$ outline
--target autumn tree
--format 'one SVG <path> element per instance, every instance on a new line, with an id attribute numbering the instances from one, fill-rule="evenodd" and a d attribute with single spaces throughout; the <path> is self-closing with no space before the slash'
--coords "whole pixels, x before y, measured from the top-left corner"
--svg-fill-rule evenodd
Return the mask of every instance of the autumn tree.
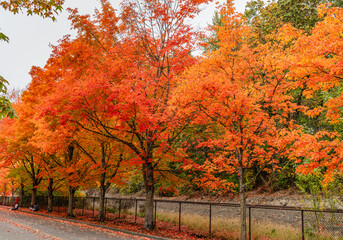
<path id="1" fill-rule="evenodd" d="M 127 35 L 131 37 L 125 39 L 136 51 L 130 58 L 133 64 L 129 67 L 131 75 L 124 84 L 127 86 L 119 85 L 122 94 L 115 96 L 125 108 L 118 109 L 120 118 L 126 129 L 132 136 L 132 141 L 120 139 L 120 135 L 108 136 L 122 142 L 132 149 L 137 156 L 142 169 L 146 195 L 145 208 L 145 228 L 154 228 L 153 213 L 154 186 L 155 182 L 154 173 L 163 161 L 163 153 L 170 151 L 170 147 L 180 133 L 188 123 L 187 119 L 177 116 L 169 106 L 172 90 L 175 86 L 175 76 L 179 75 L 182 70 L 194 62 L 189 55 L 192 49 L 194 34 L 186 22 L 187 18 L 193 18 L 199 11 L 199 5 L 209 1 L 173 1 L 169 0 L 153 1 L 148 0 L 144 1 L 124 1 L 122 19 L 126 27 Z"/>
<path id="2" fill-rule="evenodd" d="M 342 44 L 341 37 L 339 33 L 343 27 L 342 23 L 343 15 L 343 9 L 334 7 L 332 8 L 323 5 L 318 8 L 319 16 L 323 18 L 323 21 L 318 22 L 312 30 L 310 35 L 302 35 L 294 45 L 292 50 L 294 54 L 293 64 L 290 73 L 296 80 L 298 86 L 306 86 L 303 92 L 303 96 L 310 101 L 316 99 L 318 91 L 323 95 L 322 104 L 306 107 L 304 112 L 309 118 L 314 119 L 321 115 L 328 124 L 329 127 L 316 132 L 316 129 L 305 129 L 304 133 L 295 146 L 293 156 L 299 164 L 298 172 L 304 174 L 315 174 L 318 170 L 324 177 L 324 183 L 332 182 L 338 176 L 342 174 L 342 160 L 341 156 L 342 142 L 342 124 L 341 120 L 342 94 Z"/>
<path id="3" fill-rule="evenodd" d="M 107 60 L 104 51 L 106 43 L 100 42 L 104 39 L 98 33 L 93 24 L 86 16 L 80 16 L 75 9 L 70 16 L 74 27 L 78 28 L 80 35 L 77 39 L 71 40 L 67 37 L 62 40 L 59 46 L 54 47 L 54 53 L 48 62 L 44 70 L 45 74 L 54 76 L 55 81 L 51 90 L 44 99 L 37 112 L 40 124 L 35 141 L 38 146 L 54 156 L 58 156 L 55 161 L 61 170 L 70 174 L 65 178 L 70 186 L 68 214 L 72 215 L 72 199 L 76 189 L 80 187 L 80 183 L 95 178 L 99 179 L 101 192 L 101 207 L 99 215 L 100 222 L 104 219 L 104 202 L 105 193 L 118 171 L 120 163 L 127 153 L 122 151 L 120 144 L 113 143 L 113 141 L 85 131 L 83 124 L 91 129 L 95 128 L 84 117 L 94 112 L 106 118 L 105 112 L 108 108 L 108 103 L 100 100 L 109 95 L 106 91 L 111 84 L 110 82 L 105 82 L 99 73 L 99 69 L 107 71 L 101 64 Z M 116 18 L 112 7 L 107 14 L 98 13 L 99 17 L 98 21 L 103 21 L 108 28 L 103 32 L 109 39 L 114 40 Z M 66 113 L 73 108 L 71 117 Z M 95 171 L 100 174 L 90 174 Z M 108 67 L 110 63 L 103 64 Z M 56 141 L 50 141 L 52 137 Z M 58 118 L 63 116 L 63 120 Z M 64 149 L 61 153 L 60 149 Z"/>
<path id="4" fill-rule="evenodd" d="M 2 199 L 2 205 L 6 204 L 5 203 L 5 197 L 7 193 L 7 185 L 6 178 L 8 174 L 8 169 L 6 168 L 1 167 L 0 170 L 0 179 L 2 184 L 0 186 L 0 192 L 3 198 Z"/>
<path id="5" fill-rule="evenodd" d="M 66 74 L 61 78 L 59 86 L 61 95 L 56 94 L 49 108 L 66 123 L 74 123 L 88 131 L 113 140 L 119 144 L 125 145 L 134 156 L 129 160 L 142 171 L 146 191 L 145 216 L 145 228 L 154 228 L 153 214 L 155 173 L 162 162 L 168 161 L 167 154 L 173 152 L 172 144 L 190 121 L 175 114 L 175 109 L 170 108 L 169 101 L 176 82 L 175 77 L 181 73 L 184 68 L 192 64 L 194 60 L 190 55 L 194 41 L 194 34 L 186 23 L 186 19 L 195 16 L 199 11 L 199 5 L 208 1 L 152 1 L 127 1 L 123 3 L 122 20 L 122 26 L 118 25 L 114 11 L 107 1 L 102 1 L 103 11 L 96 14 L 96 19 L 93 23 L 86 17 L 80 16 L 74 11 L 71 17 L 75 28 L 79 30 L 80 36 L 71 45 L 80 47 L 78 51 L 73 47 L 65 59 L 71 63 Z M 67 38 L 63 44 L 68 45 L 72 43 Z"/>
<path id="6" fill-rule="evenodd" d="M 60 189 L 65 179 L 59 170 L 60 165 L 59 163 L 61 162 L 60 157 L 58 154 L 45 153 L 42 157 L 42 170 L 41 175 L 43 179 L 43 184 L 41 185 L 45 185 L 48 194 L 47 211 L 51 213 L 53 209 L 53 205 L 54 193 L 56 190 Z"/>
<path id="7" fill-rule="evenodd" d="M 105 221 L 105 195 L 107 191 L 113 182 L 123 182 L 127 173 L 129 169 L 123 167 L 123 163 L 127 165 L 128 163 L 127 159 L 129 159 L 129 152 L 122 144 L 118 144 L 112 140 L 109 139 L 87 131 L 86 131 L 82 137 L 81 141 L 76 142 L 76 146 L 89 160 L 92 165 L 92 169 L 94 169 L 94 173 L 92 173 L 92 179 L 99 182 L 100 198 L 99 214 L 98 219 L 100 221 Z"/>
<path id="8" fill-rule="evenodd" d="M 6 148 L 3 148 L 2 155 L 6 155 L 8 156 L 6 161 L 4 167 L 11 165 L 20 168 L 30 181 L 32 194 L 31 200 L 31 204 L 34 205 L 36 201 L 37 190 L 42 180 L 40 173 L 42 169 L 39 163 L 40 155 L 39 151 L 27 142 L 32 131 L 32 125 L 24 120 L 25 117 L 19 121 L 19 119 L 11 120 L 7 118 L 3 119 L 1 123 L 1 139 L 2 144 L 5 144 Z M 20 115 L 18 116 L 23 116 L 19 106 L 16 110 Z"/>
<path id="9" fill-rule="evenodd" d="M 43 96 L 49 93 L 51 89 L 51 84 L 53 81 L 39 68 L 33 67 L 30 73 L 32 78 L 31 82 L 27 89 L 22 93 L 19 99 L 21 100 L 23 107 L 18 111 L 19 117 L 18 121 L 20 122 L 24 121 L 25 124 L 29 127 L 30 131 L 26 137 L 26 147 L 29 146 L 35 151 L 36 158 L 31 160 L 33 164 L 39 166 L 39 172 L 35 173 L 40 180 L 40 183 L 47 179 L 48 183 L 48 211 L 52 211 L 52 200 L 53 194 L 52 194 L 54 182 L 54 178 L 57 178 L 56 174 L 56 164 L 53 164 L 54 156 L 48 154 L 41 149 L 37 147 L 34 141 L 38 127 L 38 122 L 36 118 L 36 108 L 39 104 Z"/>
<path id="10" fill-rule="evenodd" d="M 299 67 L 291 76 L 295 81 L 294 88 L 289 93 L 293 98 L 292 102 L 298 105 L 298 109 L 290 114 L 290 118 L 303 127 L 304 133 L 312 135 L 318 134 L 322 135 L 324 131 L 330 132 L 334 131 L 337 126 L 332 125 L 326 116 L 327 112 L 327 101 L 332 97 L 340 95 L 340 88 L 331 88 L 329 92 L 324 88 L 318 88 L 313 91 L 313 74 L 314 70 L 307 63 L 320 58 L 321 54 L 318 50 L 315 54 L 312 49 L 305 50 L 307 46 L 315 47 L 311 43 L 305 40 L 307 35 L 311 35 L 315 32 L 319 33 L 319 26 L 323 24 L 322 20 L 326 18 L 322 9 L 330 9 L 341 5 L 342 1 L 276 1 L 266 4 L 261 1 L 251 1 L 248 5 L 245 14 L 254 31 L 258 36 L 256 39 L 263 42 L 270 41 L 278 41 L 278 39 L 268 39 L 268 33 L 278 32 L 286 22 L 299 29 L 298 33 L 302 33 L 296 36 L 292 33 L 288 36 L 294 39 L 286 47 L 291 49 L 294 66 L 298 66 L 301 61 L 306 62 L 300 66 L 305 66 L 302 73 Z M 322 35 L 320 41 L 328 42 L 326 36 Z M 289 167 L 290 165 L 294 170 L 297 166 L 290 162 Z M 300 55 L 308 55 L 304 58 L 296 58 Z M 309 36 L 314 41 L 320 40 Z M 307 109 L 307 113 L 301 110 L 302 109 Z M 322 46 L 322 50 L 326 48 L 326 46 Z M 310 98 L 308 92 L 312 92 Z M 323 57 L 323 63 L 326 62 Z M 322 29 L 323 32 L 327 31 Z"/>
<path id="11" fill-rule="evenodd" d="M 292 87 L 292 81 L 287 76 L 288 63 L 284 46 L 290 39 L 285 40 L 292 28 L 288 27 L 279 32 L 279 43 L 260 44 L 250 44 L 252 30 L 244 21 L 240 14 L 234 12 L 233 3 L 229 1 L 222 9 L 223 19 L 223 27 L 219 28 L 218 34 L 220 41 L 218 50 L 213 52 L 187 71 L 181 78 L 176 102 L 182 109 L 179 114 L 185 115 L 196 113 L 197 117 L 193 120 L 193 124 L 200 124 L 206 126 L 205 132 L 211 137 L 207 141 L 200 143 L 198 147 L 207 147 L 214 150 L 202 165 L 192 162 L 184 164 L 184 169 L 198 169 L 204 173 L 198 180 L 199 185 L 216 191 L 220 190 L 226 192 L 233 189 L 234 184 L 221 176 L 227 176 L 231 174 L 238 174 L 239 180 L 239 187 L 241 222 L 241 239 L 246 239 L 246 208 L 245 191 L 254 178 L 247 179 L 247 171 L 253 167 L 258 167 L 257 174 L 267 170 L 277 168 L 279 158 L 287 154 L 298 133 L 297 128 L 293 123 L 288 121 L 290 113 L 296 109 L 296 105 L 291 102 L 292 98 L 287 93 Z"/>
<path id="12" fill-rule="evenodd" d="M 67 212 L 68 216 L 73 217 L 74 199 L 76 191 L 84 186 L 86 188 L 94 186 L 93 176 L 91 173 L 94 169 L 91 162 L 88 161 L 88 157 L 82 154 L 82 151 L 78 148 L 81 136 L 78 134 L 78 130 L 65 124 L 61 125 L 58 123 L 56 125 L 56 118 L 53 116 L 41 116 L 37 125 L 37 129 L 33 140 L 33 144 L 44 153 L 44 164 L 47 165 L 45 169 L 45 174 L 54 173 L 49 175 L 48 174 L 49 186 L 49 195 L 52 199 L 52 189 L 54 181 L 57 179 L 64 182 L 68 190 L 68 210 Z"/>

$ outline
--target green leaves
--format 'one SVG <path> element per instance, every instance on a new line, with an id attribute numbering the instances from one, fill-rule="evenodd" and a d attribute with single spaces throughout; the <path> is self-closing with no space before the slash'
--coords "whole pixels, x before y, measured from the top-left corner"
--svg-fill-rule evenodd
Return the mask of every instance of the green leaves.
<path id="1" fill-rule="evenodd" d="M 9 84 L 7 80 L 5 79 L 0 75 L 0 93 L 6 94 L 7 92 L 7 88 L 5 84 Z"/>
<path id="2" fill-rule="evenodd" d="M 12 107 L 11 102 L 7 99 L 5 95 L 7 94 L 7 86 L 5 85 L 9 84 L 7 80 L 5 79 L 0 75 L 0 94 L 3 96 L 0 96 L 0 119 L 1 119 L 5 117 L 10 117 L 11 119 L 15 117 L 16 117 L 14 109 Z M 0 40 L 7 42 L 9 42 L 9 38 L 4 34 L 0 32 Z"/>
<path id="3" fill-rule="evenodd" d="M 7 42 L 9 42 L 9 38 L 4 34 L 1 32 L 0 33 L 0 40 Z"/>
<path id="4" fill-rule="evenodd" d="M 5 96 L 1 96 L 0 99 L 0 118 L 8 117 L 12 119 L 15 117 L 16 117 L 16 115 L 11 103 Z"/>
<path id="5" fill-rule="evenodd" d="M 9 99 L 7 99 L 5 95 L 7 92 L 7 88 L 6 84 L 8 84 L 8 81 L 6 80 L 1 76 L 0 77 L 0 94 L 3 96 L 0 96 L 0 119 L 4 118 L 5 117 L 10 117 L 11 119 L 15 117 L 16 117 L 16 115 L 11 103 Z"/>
<path id="6" fill-rule="evenodd" d="M 265 5 L 263 1 L 259 0 L 251 0 L 247 5 L 246 9 L 244 14 L 248 21 L 260 35 L 261 38 L 264 38 L 264 35 L 269 34 L 281 27 L 285 23 L 289 23 L 295 28 L 304 30 L 309 33 L 310 31 L 320 19 L 318 15 L 317 9 L 319 5 L 326 1 L 320 0 L 277 0 L 272 1 Z M 333 0 L 328 2 L 334 2 Z"/>

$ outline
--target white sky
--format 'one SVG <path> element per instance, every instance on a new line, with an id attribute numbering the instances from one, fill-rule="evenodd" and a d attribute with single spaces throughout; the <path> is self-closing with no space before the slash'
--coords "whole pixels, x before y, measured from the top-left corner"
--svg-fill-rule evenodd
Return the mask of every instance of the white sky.
<path id="1" fill-rule="evenodd" d="M 10 88 L 23 89 L 27 86 L 31 79 L 29 73 L 32 66 L 37 66 L 44 67 L 45 63 L 49 58 L 51 51 L 50 44 L 57 45 L 57 41 L 67 34 L 72 34 L 68 17 L 67 11 L 65 10 L 57 16 L 57 21 L 53 22 L 49 19 L 44 19 L 38 16 L 26 16 L 26 14 L 17 14 L 15 15 L 0 8 L 0 31 L 7 35 L 10 39 L 10 43 L 0 41 L 0 75 L 10 82 Z M 98 0 L 65 0 L 64 9 L 71 8 L 78 8 L 81 14 L 93 14 L 95 8 L 100 8 L 100 4 Z M 206 27 L 211 21 L 216 6 L 212 4 L 209 6 L 205 6 L 202 12 L 195 21 L 195 28 Z M 236 10 L 243 13 L 247 0 L 235 0 Z M 120 0 L 110 0 L 114 8 L 119 9 Z"/>

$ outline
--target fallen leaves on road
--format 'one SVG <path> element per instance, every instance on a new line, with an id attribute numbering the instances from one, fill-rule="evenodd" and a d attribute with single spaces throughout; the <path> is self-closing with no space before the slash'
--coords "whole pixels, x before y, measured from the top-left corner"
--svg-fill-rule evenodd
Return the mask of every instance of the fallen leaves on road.
<path id="1" fill-rule="evenodd" d="M 48 216 L 60 217 L 68 219 L 77 220 L 85 222 L 86 224 L 80 223 L 71 222 L 67 220 L 55 219 L 57 221 L 63 222 L 67 224 L 72 224 L 81 228 L 88 229 L 94 231 L 98 231 L 100 227 L 102 231 L 108 234 L 117 234 L 118 232 L 111 230 L 102 228 L 101 227 L 103 226 L 115 228 L 121 230 L 125 230 L 144 234 L 157 236 L 169 238 L 174 239 L 194 240 L 200 238 L 204 240 L 211 239 L 207 237 L 205 232 L 201 233 L 196 232 L 182 225 L 182 230 L 180 233 L 178 230 L 178 226 L 172 223 L 159 221 L 157 222 L 155 230 L 149 230 L 142 228 L 144 219 L 140 217 L 137 217 L 137 224 L 134 223 L 134 216 L 125 216 L 125 218 L 119 219 L 108 220 L 104 222 L 98 222 L 96 216 L 93 218 L 91 214 L 84 216 L 77 216 L 74 218 L 67 217 L 65 212 L 57 212 L 49 213 L 45 210 L 43 210 L 38 213 Z M 120 233 L 124 237 L 133 237 L 125 233 Z M 30 212 L 25 209 L 21 209 L 21 213 L 26 214 L 32 214 L 23 212 L 25 211 Z M 98 227 L 92 226 L 87 224 L 88 223 L 96 224 L 100 226 Z M 135 238 L 140 239 L 148 239 L 150 238 L 140 237 L 136 236 Z M 45 216 L 37 215 L 35 216 L 44 218 Z M 222 239 L 220 238 L 210 238 L 213 239 Z"/>

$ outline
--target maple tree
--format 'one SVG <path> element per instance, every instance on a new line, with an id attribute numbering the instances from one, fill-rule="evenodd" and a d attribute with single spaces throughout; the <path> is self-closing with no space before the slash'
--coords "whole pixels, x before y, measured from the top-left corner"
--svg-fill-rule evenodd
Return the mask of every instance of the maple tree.
<path id="1" fill-rule="evenodd" d="M 343 28 L 342 21 L 343 13 L 342 8 L 330 7 L 323 5 L 318 8 L 319 15 L 323 18 L 312 30 L 310 35 L 302 35 L 295 44 L 292 50 L 294 54 L 294 61 L 292 70 L 290 74 L 297 79 L 296 85 L 304 87 L 303 96 L 308 100 L 316 99 L 319 92 L 323 96 L 321 105 L 307 106 L 303 112 L 310 118 L 315 119 L 319 116 L 324 116 L 327 123 L 328 127 L 319 131 L 315 129 L 306 130 L 295 146 L 293 157 L 295 157 L 300 165 L 297 171 L 304 174 L 315 174 L 315 170 L 320 170 L 324 175 L 324 184 L 333 181 L 335 177 L 341 174 L 342 158 L 341 160 L 340 152 L 342 145 L 341 137 L 342 133 L 341 128 L 341 122 L 342 90 L 341 86 L 342 72 L 342 61 L 341 57 L 342 47 L 341 37 L 338 30 Z"/>
<path id="2" fill-rule="evenodd" d="M 61 181 L 63 178 L 59 173 L 58 169 L 59 167 L 57 159 L 60 157 L 53 153 L 47 151 L 38 144 L 37 145 L 36 139 L 39 138 L 41 123 L 37 117 L 38 109 L 44 97 L 51 92 L 53 85 L 55 82 L 54 75 L 50 74 L 46 72 L 42 69 L 37 67 L 33 67 L 30 72 L 32 79 L 30 84 L 24 93 L 24 99 L 23 99 L 28 107 L 27 110 L 30 111 L 31 124 L 33 125 L 33 129 L 28 143 L 35 147 L 40 153 L 39 161 L 35 161 L 41 166 L 41 171 L 39 175 L 42 179 L 43 183 L 47 181 L 48 183 L 47 190 L 48 188 L 48 212 L 52 212 L 53 193 L 55 189 L 59 188 Z M 45 141 L 42 139 L 43 143 Z"/>
<path id="3" fill-rule="evenodd" d="M 171 151 L 170 147 L 188 123 L 187 119 L 176 117 L 175 112 L 168 107 L 172 92 L 176 82 L 174 77 L 181 73 L 183 69 L 192 64 L 194 60 L 189 56 L 192 46 L 194 33 L 186 22 L 186 18 L 193 18 L 199 11 L 199 5 L 210 1 L 173 1 L 169 0 L 153 1 L 124 1 L 122 18 L 130 38 L 125 40 L 135 48 L 129 51 L 138 49 L 131 58 L 133 64 L 127 67 L 131 73 L 124 86 L 119 84 L 120 89 L 125 95 L 114 96 L 124 107 L 117 110 L 126 129 L 133 137 L 131 141 L 124 140 L 125 144 L 137 155 L 138 162 L 142 169 L 146 195 L 145 208 L 145 228 L 154 228 L 153 213 L 154 186 L 155 180 L 154 173 L 162 162 L 164 154 Z M 119 141 L 123 141 L 119 136 L 109 136 Z"/>
<path id="4" fill-rule="evenodd" d="M 54 49 L 54 53 L 49 60 L 37 82 L 37 87 L 41 88 L 46 94 L 37 109 L 38 127 L 35 138 L 35 144 L 50 155 L 57 170 L 63 175 L 69 186 L 69 198 L 68 215 L 72 216 L 72 204 L 75 191 L 81 186 L 81 182 L 85 183 L 89 181 L 94 183 L 94 179 L 98 179 L 100 187 L 100 201 L 99 222 L 104 220 L 104 209 L 105 193 L 115 178 L 123 180 L 123 175 L 117 175 L 120 163 L 129 154 L 123 147 L 109 139 L 85 131 L 85 129 L 96 129 L 97 125 L 95 125 L 84 116 L 103 116 L 103 121 L 112 121 L 106 114 L 110 106 L 106 100 L 111 82 L 106 78 L 99 77 L 110 68 L 111 61 L 103 63 L 108 60 L 104 54 L 105 45 L 109 50 L 111 45 L 106 45 L 104 36 L 113 41 L 116 31 L 115 23 L 117 21 L 113 10 L 107 2 L 103 0 L 103 7 L 107 12 L 97 12 L 97 20 L 93 22 L 86 16 L 80 16 L 76 10 L 70 10 L 73 27 L 79 30 L 79 37 L 72 40 L 68 37 L 64 38 Z M 96 22 L 101 22 L 106 29 L 96 28 Z M 42 82 L 46 82 L 49 86 L 43 86 Z"/>
<path id="5" fill-rule="evenodd" d="M 80 36 L 74 41 L 65 38 L 59 48 L 72 46 L 64 58 L 64 66 L 70 64 L 67 68 L 66 74 L 61 77 L 55 94 L 50 99 L 47 113 L 59 116 L 66 125 L 71 123 L 91 132 L 113 140 L 119 144 L 125 145 L 134 157 L 128 160 L 133 165 L 142 169 L 146 193 L 145 214 L 145 228 L 154 228 L 153 215 L 155 172 L 161 170 L 169 170 L 157 168 L 165 161 L 171 160 L 167 154 L 175 151 L 170 147 L 189 121 L 175 114 L 175 110 L 169 107 L 171 92 L 175 85 L 175 76 L 181 73 L 183 69 L 193 63 L 194 59 L 189 54 L 192 48 L 194 34 L 185 22 L 187 17 L 192 17 L 199 12 L 199 5 L 209 1 L 171 1 L 126 1 L 123 6 L 121 26 L 116 25 L 117 20 L 112 9 L 107 1 L 102 1 L 103 11 L 97 13 L 97 20 L 92 22 L 87 17 L 78 15 L 76 11 L 72 12 L 71 18 L 73 22 L 73 26 L 79 30 Z"/>
<path id="6" fill-rule="evenodd" d="M 125 174 L 128 169 L 124 170 L 123 163 L 128 163 L 124 161 L 129 157 L 127 149 L 120 144 L 116 144 L 116 142 L 110 141 L 106 138 L 88 132 L 84 132 L 84 139 L 76 143 L 76 145 L 81 151 L 88 158 L 92 165 L 94 172 L 91 179 L 99 181 L 100 197 L 99 213 L 98 220 L 103 222 L 105 218 L 105 196 L 106 192 L 114 181 L 118 183 L 125 181 Z"/>
<path id="7" fill-rule="evenodd" d="M 2 184 L 0 186 L 0 191 L 2 196 L 5 197 L 7 193 L 7 183 L 6 178 L 8 174 L 8 168 L 3 168 L 5 167 L 1 166 L 0 171 L 0 179 Z M 4 205 L 5 198 L 3 198 L 3 200 L 2 204 Z"/>
<path id="8" fill-rule="evenodd" d="M 70 128 L 63 127 L 51 130 L 50 127 L 51 122 L 47 121 L 43 123 L 41 122 L 37 130 L 34 142 L 34 145 L 38 147 L 41 151 L 45 153 L 44 165 L 46 165 L 44 174 L 48 177 L 49 202 L 52 202 L 52 196 L 53 184 L 60 184 L 61 180 L 67 189 L 68 195 L 68 208 L 67 212 L 68 216 L 73 217 L 74 200 L 76 191 L 83 187 L 89 188 L 94 186 L 94 177 L 91 173 L 93 169 L 91 163 L 87 161 L 87 157 L 83 155 L 81 151 L 77 148 L 80 136 Z M 57 141 L 50 141 L 53 137 Z M 37 142 L 38 139 L 41 142 Z"/>
<path id="9" fill-rule="evenodd" d="M 32 188 L 31 187 L 32 194 L 31 203 L 33 206 L 36 202 L 37 189 L 42 180 L 39 174 L 41 172 L 41 168 L 37 160 L 41 157 L 38 151 L 33 146 L 28 144 L 29 137 L 32 132 L 32 126 L 25 118 L 20 112 L 20 119 L 11 120 L 7 118 L 3 119 L 1 123 L 2 127 L 1 136 L 2 140 L 3 148 L 2 154 L 6 154 L 6 161 L 3 163 L 5 167 L 11 166 L 16 166 L 20 167 L 30 180 Z M 17 111 L 22 108 L 19 106 L 15 107 Z"/>
<path id="10" fill-rule="evenodd" d="M 263 28 L 269 26 L 268 31 L 279 31 L 283 22 L 287 22 L 305 31 L 297 31 L 296 36 L 293 31 L 289 33 L 289 37 L 295 39 L 286 47 L 292 49 L 288 59 L 292 62 L 294 67 L 288 76 L 294 79 L 294 88 L 290 92 L 293 98 L 293 102 L 297 104 L 299 108 L 289 116 L 303 127 L 304 136 L 300 139 L 307 143 L 306 136 L 310 139 L 319 141 L 325 145 L 324 140 L 337 141 L 336 137 L 328 137 L 340 127 L 336 124 L 331 124 L 328 115 L 330 111 L 329 102 L 336 102 L 336 97 L 341 94 L 340 84 L 338 79 L 331 79 L 332 85 L 325 86 L 324 72 L 332 71 L 336 66 L 330 65 L 338 55 L 335 55 L 336 49 L 332 43 L 338 46 L 339 42 L 336 34 L 333 29 L 339 28 L 336 21 L 332 21 L 333 12 L 339 15 L 337 6 L 342 6 L 342 1 L 299 1 L 295 4 L 300 4 L 300 8 L 294 8 L 290 5 L 293 1 L 280 1 L 264 6 L 261 1 L 250 1 L 250 10 L 248 9 L 245 14 L 256 31 L 267 41 L 266 36 L 267 29 Z M 299 162 L 308 162 L 307 158 L 305 154 Z M 300 152 L 306 145 L 300 145 L 296 152 Z M 269 9 L 277 9 L 277 15 Z M 325 55 L 326 50 L 328 53 L 333 52 L 334 54 Z M 304 14 L 308 11 L 314 14 Z M 326 75 L 327 80 L 332 76 Z M 304 7 L 306 11 L 299 11 Z"/>
<path id="11" fill-rule="evenodd" d="M 81 136 L 78 134 L 77 129 L 64 125 L 54 126 L 55 120 L 53 116 L 48 117 L 43 117 L 37 127 L 33 144 L 45 153 L 44 163 L 48 166 L 45 169 L 45 174 L 49 174 L 49 188 L 48 186 L 50 202 L 52 203 L 52 194 L 53 182 L 54 180 L 63 181 L 68 190 L 68 208 L 67 215 L 73 217 L 74 200 L 75 194 L 77 190 L 83 187 L 89 187 L 94 186 L 94 176 L 90 174 L 93 170 L 92 165 L 82 153 L 82 151 L 78 148 Z M 55 139 L 55 141 L 51 141 L 51 139 Z"/>
<path id="12" fill-rule="evenodd" d="M 241 15 L 234 12 L 233 4 L 230 0 L 221 10 L 223 26 L 219 27 L 218 36 L 220 41 L 218 50 L 212 52 L 198 64 L 188 70 L 186 75 L 182 77 L 176 101 L 185 109 L 179 113 L 183 115 L 197 113 L 194 123 L 207 126 L 206 132 L 210 138 L 206 141 L 199 144 L 198 147 L 206 147 L 213 151 L 202 165 L 192 162 L 183 165 L 186 170 L 197 169 L 203 172 L 198 181 L 201 186 L 215 190 L 228 191 L 234 187 L 233 183 L 219 176 L 235 173 L 239 178 L 239 190 L 241 209 L 241 239 L 246 239 L 246 207 L 245 192 L 248 185 L 246 176 L 247 170 L 254 166 L 258 166 L 258 173 L 265 171 L 267 167 L 277 168 L 279 158 L 288 154 L 288 150 L 295 140 L 299 132 L 297 126 L 288 121 L 289 115 L 296 109 L 296 105 L 291 102 L 292 98 L 287 93 L 293 87 L 293 82 L 287 78 L 288 63 L 284 49 L 285 39 L 290 29 L 286 27 L 284 33 L 279 33 L 278 38 L 283 40 L 276 44 L 271 43 L 263 44 L 250 44 L 252 29 L 246 25 Z"/>
<path id="13" fill-rule="evenodd" d="M 71 135 L 74 132 L 66 132 L 70 129 L 63 129 L 54 134 L 56 136 L 46 134 L 45 139 L 40 135 L 45 125 L 42 121 L 37 120 L 38 109 L 45 95 L 50 92 L 55 80 L 50 72 L 46 72 L 38 68 L 33 68 L 31 72 L 32 77 L 32 81 L 28 89 L 24 91 L 16 107 L 19 119 L 14 120 L 4 119 L 2 124 L 10 123 L 11 125 L 1 132 L 2 133 L 8 145 L 9 154 L 13 155 L 12 160 L 20 163 L 23 170 L 25 170 L 32 183 L 32 198 L 31 205 L 35 205 L 37 189 L 45 177 L 48 179 L 49 209 L 52 210 L 52 203 L 54 178 L 65 178 L 68 184 L 70 196 L 68 213 L 72 216 L 72 204 L 75 191 L 85 179 L 90 166 L 81 161 L 80 154 L 76 151 L 71 143 Z M 53 142 L 47 137 L 56 137 L 64 141 L 64 145 L 57 142 Z M 48 149 L 49 143 L 56 144 L 55 149 Z M 42 144 L 37 144 L 36 139 L 40 139 Z M 62 151 L 57 152 L 56 148 L 61 147 Z"/>

